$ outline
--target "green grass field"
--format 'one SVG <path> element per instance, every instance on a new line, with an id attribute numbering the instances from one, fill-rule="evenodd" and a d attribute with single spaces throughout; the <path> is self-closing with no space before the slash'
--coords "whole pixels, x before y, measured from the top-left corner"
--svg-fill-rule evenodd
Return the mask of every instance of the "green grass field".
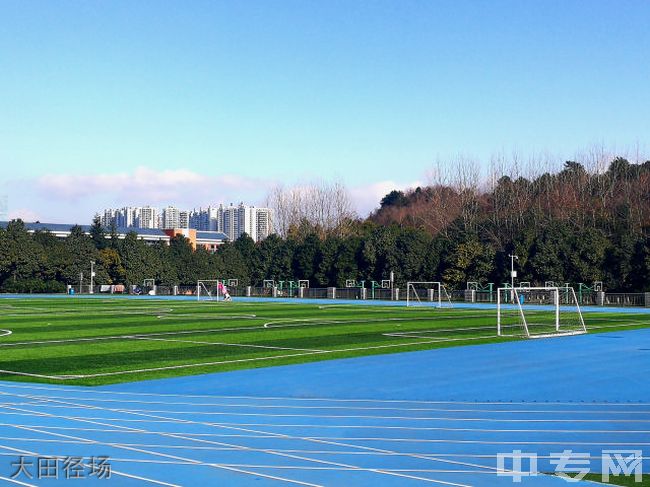
<path id="1" fill-rule="evenodd" d="M 612 485 L 628 487 L 650 487 L 650 475 L 644 474 L 641 481 L 637 482 L 634 476 L 615 476 L 611 475 L 607 483 L 603 482 L 601 474 L 589 473 L 582 480 L 605 484 L 606 485 Z"/>
<path id="2" fill-rule="evenodd" d="M 374 354 L 392 353 L 517 339 L 496 336 L 496 313 L 494 309 L 430 308 L 412 308 L 389 306 L 338 305 L 332 301 L 324 301 L 320 304 L 288 304 L 276 302 L 203 302 L 172 300 L 126 299 L 34 298 L 34 299 L 0 299 L 0 380 L 32 381 L 82 385 L 94 385 L 297 363 Z M 585 317 L 590 333 L 650 326 L 650 314 L 591 314 Z M 538 319 L 545 313 L 537 312 Z"/>

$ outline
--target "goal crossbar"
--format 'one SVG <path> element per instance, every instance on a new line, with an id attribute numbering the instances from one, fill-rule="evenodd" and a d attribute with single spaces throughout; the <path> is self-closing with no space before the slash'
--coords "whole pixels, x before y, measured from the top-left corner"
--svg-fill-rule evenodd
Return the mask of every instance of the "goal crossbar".
<path id="1" fill-rule="evenodd" d="M 197 300 L 213 300 L 218 301 L 223 297 L 219 287 L 223 286 L 222 281 L 218 279 L 214 279 L 212 280 L 198 280 L 196 290 Z"/>
<path id="2" fill-rule="evenodd" d="M 451 298 L 443 283 L 438 281 L 407 281 L 406 305 L 411 306 L 425 302 L 435 303 L 436 307 L 440 308 L 445 306 L 448 307 L 452 307 Z"/>

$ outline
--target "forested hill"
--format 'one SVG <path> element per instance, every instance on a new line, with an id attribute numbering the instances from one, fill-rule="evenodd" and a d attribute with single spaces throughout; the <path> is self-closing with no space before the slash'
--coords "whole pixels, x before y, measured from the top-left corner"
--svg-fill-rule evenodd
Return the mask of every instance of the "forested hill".
<path id="1" fill-rule="evenodd" d="M 97 218 L 88 236 L 77 226 L 64 241 L 42 231 L 30 235 L 19 220 L 0 230 L 0 291 L 63 290 L 66 284 L 77 284 L 81 272 L 87 273 L 90 260 L 96 261 L 97 284 L 142 284 L 144 279 L 154 279 L 160 284 L 195 285 L 198 279 L 237 278 L 241 285 L 260 285 L 264 279 L 287 280 L 309 279 L 312 287 L 343 286 L 348 279 L 381 281 L 394 272 L 398 287 L 409 281 L 443 281 L 451 289 L 464 289 L 468 281 L 509 283 L 510 253 L 518 255 L 519 281 L 569 283 L 603 281 L 607 291 L 641 292 L 650 290 L 650 162 L 636 165 L 618 157 L 601 171 L 588 171 L 579 163 L 567 162 L 562 171 L 530 177 L 495 176 L 489 184 L 482 186 L 472 170 L 458 166 L 455 178 L 403 193 L 395 190 L 383 198 L 380 208 L 364 220 L 354 217 L 342 186 L 309 192 L 306 205 L 285 204 L 297 200 L 296 193 L 275 192 L 276 218 L 286 230 L 257 244 L 247 236 L 221 246 L 215 254 L 193 249 L 183 237 L 175 237 L 169 245 L 148 246 L 133 233 L 123 240 L 111 237 L 110 229 L 102 229 Z"/>
<path id="2" fill-rule="evenodd" d="M 495 282 L 508 281 L 503 258 L 513 251 L 520 257 L 521 280 L 589 283 L 601 279 L 609 290 L 642 291 L 650 288 L 650 161 L 635 165 L 622 158 L 615 158 L 603 172 L 588 172 L 580 163 L 568 161 L 560 172 L 542 174 L 533 178 L 501 176 L 496 178 L 488 189 L 482 189 L 475 180 L 462 174 L 449 184 L 436 184 L 406 192 L 394 191 L 383 197 L 380 208 L 368 218 L 376 224 L 416 229 L 427 233 L 444 248 L 442 270 L 447 279 L 457 282 L 471 277 L 486 278 Z M 481 263 L 483 271 L 473 270 Z"/>

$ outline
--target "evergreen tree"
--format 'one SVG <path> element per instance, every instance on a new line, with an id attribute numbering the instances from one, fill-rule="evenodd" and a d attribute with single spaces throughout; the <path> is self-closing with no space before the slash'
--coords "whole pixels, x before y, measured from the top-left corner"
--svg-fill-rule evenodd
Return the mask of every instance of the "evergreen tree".
<path id="1" fill-rule="evenodd" d="M 89 232 L 92 240 L 97 250 L 101 250 L 107 247 L 106 233 L 101 223 L 100 215 L 96 215 L 93 219 L 92 226 L 91 224 Z"/>

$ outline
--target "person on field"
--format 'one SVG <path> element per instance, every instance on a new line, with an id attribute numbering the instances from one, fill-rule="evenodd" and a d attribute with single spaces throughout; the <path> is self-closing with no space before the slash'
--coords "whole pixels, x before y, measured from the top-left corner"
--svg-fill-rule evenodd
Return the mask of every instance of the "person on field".
<path id="1" fill-rule="evenodd" d="M 218 290 L 222 295 L 224 297 L 224 301 L 231 301 L 232 299 L 230 295 L 226 286 L 221 282 L 219 282 L 218 285 Z"/>

